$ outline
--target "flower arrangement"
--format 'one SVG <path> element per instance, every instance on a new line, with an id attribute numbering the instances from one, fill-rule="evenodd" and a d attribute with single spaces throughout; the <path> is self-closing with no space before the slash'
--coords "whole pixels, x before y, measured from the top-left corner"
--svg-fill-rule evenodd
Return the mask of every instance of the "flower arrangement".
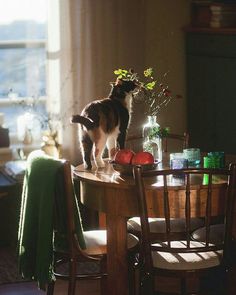
<path id="1" fill-rule="evenodd" d="M 114 71 L 114 73 L 118 79 L 133 80 L 137 81 L 140 85 L 140 89 L 134 99 L 134 102 L 139 103 L 144 103 L 145 109 L 145 114 L 154 116 L 159 114 L 161 110 L 165 107 L 175 98 L 180 98 L 180 95 L 173 96 L 171 92 L 167 86 L 166 86 L 160 81 L 155 77 L 153 68 L 148 68 L 143 71 L 142 76 L 132 70 L 118 69 Z"/>

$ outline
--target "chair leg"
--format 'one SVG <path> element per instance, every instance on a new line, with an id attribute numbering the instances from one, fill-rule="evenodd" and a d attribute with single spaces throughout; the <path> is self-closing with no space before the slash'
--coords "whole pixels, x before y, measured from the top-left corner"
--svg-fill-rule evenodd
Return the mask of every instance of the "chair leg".
<path id="1" fill-rule="evenodd" d="M 68 291 L 68 295 L 73 295 L 75 294 L 76 280 L 76 275 L 77 263 L 75 259 L 72 259 L 69 264 L 69 280 Z"/>
<path id="2" fill-rule="evenodd" d="M 199 291 L 199 284 L 198 282 L 196 287 L 193 283 L 195 279 L 196 281 L 196 277 L 192 276 L 189 276 L 181 278 L 181 295 L 188 295 L 186 294 L 196 295 L 200 294 Z M 191 287 L 189 291 L 189 287 L 186 286 L 189 286 L 189 282 L 191 283 L 190 285 Z M 187 281 L 188 279 L 188 283 L 187 285 Z M 194 279 L 192 280 L 190 279 Z"/>
<path id="3" fill-rule="evenodd" d="M 140 286 L 139 294 L 141 295 L 145 295 L 149 294 L 150 295 L 154 295 L 155 293 L 154 281 L 153 276 L 149 273 L 145 273 L 141 275 Z"/>
<path id="4" fill-rule="evenodd" d="M 100 294 L 103 295 L 107 295 L 107 276 L 105 275 L 100 279 L 100 287 L 101 289 Z M 106 259 L 102 259 L 100 263 L 100 269 L 101 273 L 105 273 L 104 274 L 106 273 Z"/>
<path id="5" fill-rule="evenodd" d="M 48 284 L 47 289 L 47 295 L 53 295 L 54 293 L 54 291 L 55 281 L 52 281 L 52 282 Z"/>
<path id="6" fill-rule="evenodd" d="M 181 295 L 187 295 L 186 284 L 186 278 L 181 278 Z"/>
<path id="7" fill-rule="evenodd" d="M 107 276 L 102 276 L 102 278 L 100 280 L 100 294 L 103 295 L 107 295 Z"/>
<path id="8" fill-rule="evenodd" d="M 129 258 L 129 262 L 128 264 L 129 268 L 128 272 L 129 278 L 129 295 L 135 295 L 136 293 L 136 284 L 135 267 L 135 259 L 134 255 L 130 255 Z"/>
<path id="9" fill-rule="evenodd" d="M 230 275 L 230 270 L 228 269 L 224 271 L 221 271 L 221 282 L 220 287 L 219 289 L 222 295 L 226 295 L 235 294 L 235 290 L 233 290 L 233 293 L 230 289 L 230 279 L 229 281 Z M 233 280 L 234 282 L 234 279 Z"/>

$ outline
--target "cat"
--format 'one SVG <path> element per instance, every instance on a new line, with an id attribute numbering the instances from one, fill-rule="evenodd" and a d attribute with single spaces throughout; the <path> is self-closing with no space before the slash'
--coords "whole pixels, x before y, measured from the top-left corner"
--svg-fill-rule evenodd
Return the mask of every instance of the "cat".
<path id="1" fill-rule="evenodd" d="M 93 153 L 94 164 L 99 168 L 106 166 L 102 157 L 105 147 L 108 149 L 108 155 L 111 160 L 117 150 L 117 145 L 122 150 L 125 146 L 126 133 L 129 125 L 131 116 L 132 100 L 139 87 L 138 82 L 134 80 L 127 80 L 117 79 L 116 83 L 111 83 L 112 88 L 108 97 L 100 100 L 96 100 L 87 105 L 83 110 L 80 115 L 72 115 L 71 122 L 80 124 L 79 137 L 83 159 L 84 167 L 89 170 L 92 168 L 91 159 Z"/>

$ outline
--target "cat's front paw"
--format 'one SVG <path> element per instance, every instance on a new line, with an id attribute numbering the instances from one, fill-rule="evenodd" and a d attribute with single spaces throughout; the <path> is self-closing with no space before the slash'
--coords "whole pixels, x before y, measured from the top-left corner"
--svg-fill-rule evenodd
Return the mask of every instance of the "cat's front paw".
<path id="1" fill-rule="evenodd" d="M 87 170 L 91 170 L 92 168 L 92 167 L 91 163 L 88 163 L 84 162 L 84 169 Z"/>
<path id="2" fill-rule="evenodd" d="M 96 167 L 99 168 L 104 168 L 105 166 L 105 162 L 102 160 L 96 160 L 95 163 Z"/>

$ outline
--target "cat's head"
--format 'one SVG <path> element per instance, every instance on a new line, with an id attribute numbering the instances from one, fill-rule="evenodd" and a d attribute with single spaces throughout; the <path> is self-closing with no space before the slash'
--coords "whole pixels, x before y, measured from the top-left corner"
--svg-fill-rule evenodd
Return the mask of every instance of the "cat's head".
<path id="1" fill-rule="evenodd" d="M 137 93 L 140 87 L 139 83 L 135 80 L 130 80 L 116 79 L 118 80 L 114 83 L 111 83 L 112 87 L 111 92 L 109 96 L 111 98 L 125 99 L 127 95 L 129 95 Z"/>

